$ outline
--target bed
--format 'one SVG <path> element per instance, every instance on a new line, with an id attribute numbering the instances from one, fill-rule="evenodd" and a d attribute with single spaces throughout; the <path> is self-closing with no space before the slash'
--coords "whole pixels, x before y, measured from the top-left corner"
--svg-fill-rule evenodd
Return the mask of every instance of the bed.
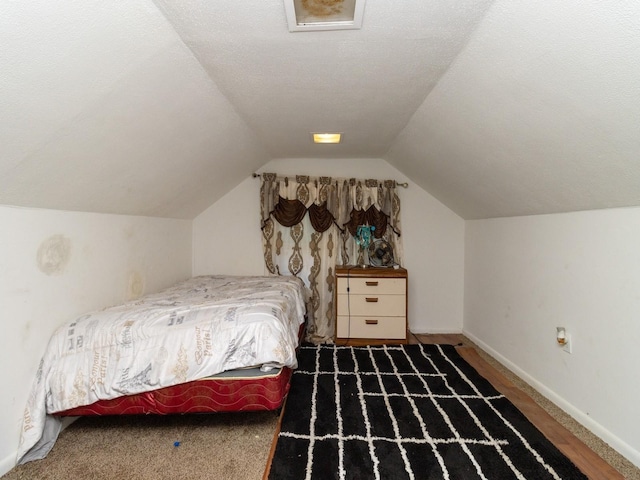
<path id="1" fill-rule="evenodd" d="M 85 415 L 162 414 L 251 410 L 277 410 L 288 392 L 291 371 L 297 367 L 296 351 L 304 324 L 308 292 L 301 280 L 295 277 L 277 276 L 262 277 L 200 276 L 180 283 L 159 293 L 145 296 L 137 300 L 84 315 L 60 327 L 51 338 L 40 364 L 24 415 L 22 435 L 17 457 L 21 463 L 45 457 L 55 442 L 61 427 L 61 417 Z"/>

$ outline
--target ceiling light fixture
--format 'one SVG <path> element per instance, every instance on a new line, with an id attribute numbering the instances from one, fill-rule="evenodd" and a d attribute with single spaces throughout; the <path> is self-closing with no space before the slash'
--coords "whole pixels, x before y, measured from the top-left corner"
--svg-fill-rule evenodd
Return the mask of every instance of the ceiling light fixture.
<path id="1" fill-rule="evenodd" d="M 337 144 L 341 142 L 341 138 L 342 134 L 340 133 L 312 133 L 314 143 L 327 144 Z"/>
<path id="2" fill-rule="evenodd" d="M 284 0 L 285 10 L 288 24 L 289 32 L 349 29 L 361 29 L 365 0 Z"/>

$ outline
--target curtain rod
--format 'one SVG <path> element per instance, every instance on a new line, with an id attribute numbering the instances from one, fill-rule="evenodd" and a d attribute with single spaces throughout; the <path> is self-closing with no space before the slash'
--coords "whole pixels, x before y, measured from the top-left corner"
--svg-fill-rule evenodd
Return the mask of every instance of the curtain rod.
<path id="1" fill-rule="evenodd" d="M 404 188 L 408 188 L 409 185 L 408 182 L 405 182 L 401 183 L 396 181 L 396 185 Z M 255 173 L 255 172 L 252 174 L 253 178 L 257 178 L 261 177 L 261 174 Z"/>

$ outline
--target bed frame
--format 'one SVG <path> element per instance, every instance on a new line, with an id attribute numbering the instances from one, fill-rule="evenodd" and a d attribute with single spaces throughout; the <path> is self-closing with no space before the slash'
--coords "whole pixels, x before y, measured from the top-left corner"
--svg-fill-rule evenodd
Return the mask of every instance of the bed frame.
<path id="1" fill-rule="evenodd" d="M 244 411 L 277 410 L 282 406 L 289 389 L 292 370 L 286 366 L 273 372 L 264 373 L 257 369 L 253 369 L 228 372 L 203 379 L 139 394 L 120 397 L 115 399 L 99 401 L 93 404 L 55 413 L 56 416 L 130 415 L 139 414 L 162 414 L 227 412 Z"/>

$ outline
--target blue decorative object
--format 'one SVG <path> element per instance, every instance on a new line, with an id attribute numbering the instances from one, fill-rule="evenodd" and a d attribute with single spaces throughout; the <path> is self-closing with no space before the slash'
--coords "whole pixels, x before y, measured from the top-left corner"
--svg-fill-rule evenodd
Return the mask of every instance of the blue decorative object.
<path id="1" fill-rule="evenodd" d="M 365 253 L 371 243 L 375 226 L 365 225 L 361 225 L 357 227 L 355 239 L 356 243 L 360 249 L 361 254 L 362 266 L 366 267 L 368 262 L 364 258 Z"/>

